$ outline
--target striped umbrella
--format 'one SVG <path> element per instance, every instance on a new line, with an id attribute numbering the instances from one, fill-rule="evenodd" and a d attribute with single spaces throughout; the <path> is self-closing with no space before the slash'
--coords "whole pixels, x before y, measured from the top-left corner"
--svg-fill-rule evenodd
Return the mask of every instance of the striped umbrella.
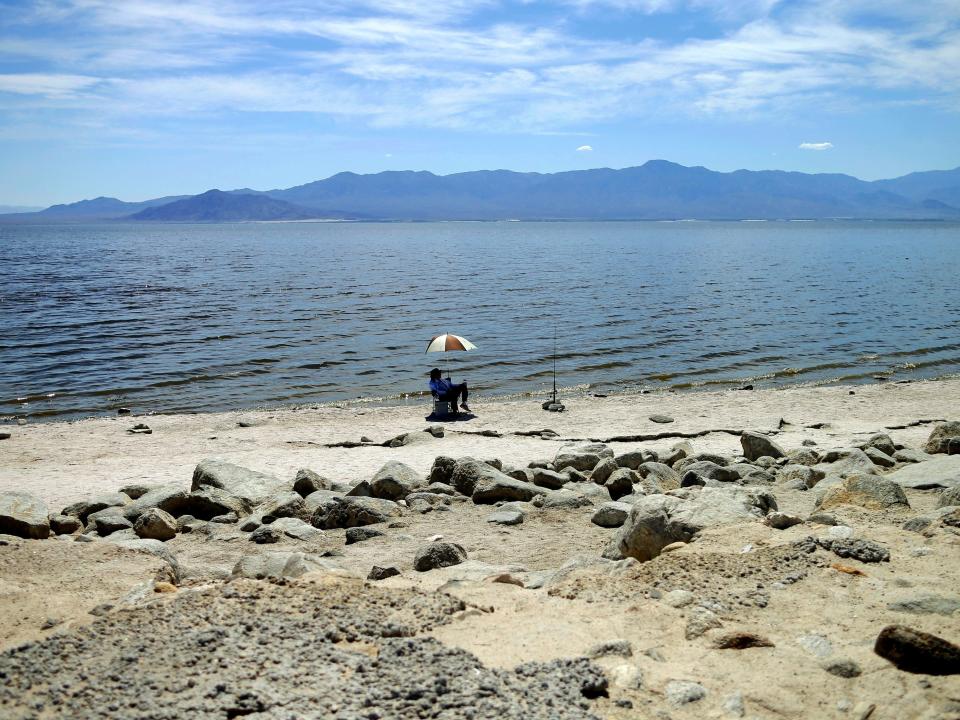
<path id="1" fill-rule="evenodd" d="M 461 351 L 467 351 L 476 349 L 475 345 L 465 338 L 451 334 L 442 334 L 431 339 L 426 349 L 425 353 L 436 352 Z"/>
<path id="2" fill-rule="evenodd" d="M 436 352 L 467 351 L 476 349 L 476 346 L 468 340 L 466 338 L 448 333 L 436 336 L 429 342 L 425 352 L 427 353 Z M 449 379 L 449 369 L 447 369 L 447 378 Z"/>

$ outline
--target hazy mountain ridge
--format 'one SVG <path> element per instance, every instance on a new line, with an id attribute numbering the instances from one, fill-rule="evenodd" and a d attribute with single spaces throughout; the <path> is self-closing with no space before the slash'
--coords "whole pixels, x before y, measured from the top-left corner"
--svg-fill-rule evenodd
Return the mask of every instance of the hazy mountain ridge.
<path id="1" fill-rule="evenodd" d="M 285 189 L 213 191 L 194 196 L 176 196 L 129 204 L 113 198 L 99 198 L 3 218 L 84 220 L 89 219 L 122 219 L 140 221 L 212 222 L 330 218 L 359 218 L 379 220 L 498 220 L 502 219 L 601 220 L 658 219 L 802 219 L 835 218 L 891 219 L 960 219 L 960 169 L 914 173 L 889 180 L 863 181 L 845 174 L 812 174 L 774 170 L 721 173 L 702 167 L 690 167 L 655 159 L 643 165 L 616 170 L 606 168 L 549 173 L 522 173 L 504 170 L 483 170 L 441 176 L 425 171 L 388 171 L 365 176 L 345 171 L 329 178 Z"/>

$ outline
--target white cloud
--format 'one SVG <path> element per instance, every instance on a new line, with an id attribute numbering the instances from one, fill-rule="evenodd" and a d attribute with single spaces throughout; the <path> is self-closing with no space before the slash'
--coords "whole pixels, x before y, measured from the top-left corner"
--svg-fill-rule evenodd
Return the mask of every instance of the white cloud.
<path id="1" fill-rule="evenodd" d="M 830 142 L 803 142 L 797 148 L 805 150 L 822 151 L 831 149 L 835 146 Z"/>
<path id="2" fill-rule="evenodd" d="M 592 146 L 588 145 L 582 145 L 576 148 L 577 153 L 578 152 L 592 152 L 593 150 Z"/>

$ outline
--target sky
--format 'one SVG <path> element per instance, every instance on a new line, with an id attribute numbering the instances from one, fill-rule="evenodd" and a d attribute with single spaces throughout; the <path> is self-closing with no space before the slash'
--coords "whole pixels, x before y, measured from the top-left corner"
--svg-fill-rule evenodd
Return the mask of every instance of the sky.
<path id="1" fill-rule="evenodd" d="M 244 187 L 265 190 L 302 184 L 344 171 L 427 170 L 440 174 L 486 169 L 550 172 L 598 167 L 630 167 L 657 158 L 726 172 L 742 168 L 846 173 L 869 180 L 960 166 L 960 0 L 553 0 L 278 0 L 177 2 L 173 0 L 0 0 L 0 204 L 42 206 L 104 195 L 130 200 Z"/>

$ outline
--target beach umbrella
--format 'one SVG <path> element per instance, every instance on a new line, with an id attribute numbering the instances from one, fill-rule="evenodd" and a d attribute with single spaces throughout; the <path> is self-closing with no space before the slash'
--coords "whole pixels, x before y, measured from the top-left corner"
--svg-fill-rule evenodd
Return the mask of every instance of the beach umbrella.
<path id="1" fill-rule="evenodd" d="M 468 351 L 476 349 L 476 346 L 464 337 L 447 333 L 432 338 L 428 344 L 425 353 L 437 352 Z M 449 370 L 447 376 L 449 380 Z"/>

